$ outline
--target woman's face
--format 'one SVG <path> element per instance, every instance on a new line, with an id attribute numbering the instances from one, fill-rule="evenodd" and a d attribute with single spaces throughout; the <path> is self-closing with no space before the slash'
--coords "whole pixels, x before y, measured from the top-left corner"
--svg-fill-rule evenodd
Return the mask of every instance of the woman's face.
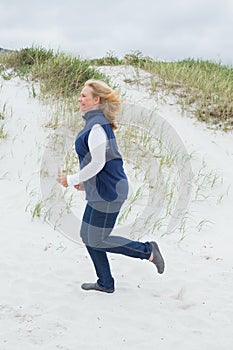
<path id="1" fill-rule="evenodd" d="M 85 112 L 89 110 L 97 109 L 99 104 L 100 98 L 98 97 L 93 97 L 92 92 L 92 87 L 88 86 L 85 86 L 82 90 L 78 99 L 78 102 L 80 107 L 80 111 Z"/>

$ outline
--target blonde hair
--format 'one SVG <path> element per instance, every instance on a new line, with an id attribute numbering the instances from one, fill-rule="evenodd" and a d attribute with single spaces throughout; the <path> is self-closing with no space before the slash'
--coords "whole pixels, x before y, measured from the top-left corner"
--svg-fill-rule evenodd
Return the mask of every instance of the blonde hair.
<path id="1" fill-rule="evenodd" d="M 100 97 L 100 105 L 99 107 L 103 112 L 113 130 L 117 129 L 116 121 L 117 113 L 119 112 L 120 108 L 121 101 L 119 97 L 118 93 L 108 86 L 105 82 L 99 80 L 89 79 L 84 85 L 84 86 L 88 86 L 92 88 L 92 93 L 93 97 Z"/>

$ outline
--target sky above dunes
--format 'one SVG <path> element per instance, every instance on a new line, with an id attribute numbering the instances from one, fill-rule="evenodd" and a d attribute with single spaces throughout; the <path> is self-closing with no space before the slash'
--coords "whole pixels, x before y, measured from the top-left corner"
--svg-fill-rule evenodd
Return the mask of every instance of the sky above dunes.
<path id="1" fill-rule="evenodd" d="M 79 55 L 83 58 L 100 57 L 111 51 L 120 57 L 127 53 L 137 50 L 155 59 L 171 61 L 187 58 L 197 58 L 206 59 L 233 65 L 232 35 L 233 31 L 233 0 L 149 0 L 125 0 L 112 1 L 100 0 L 96 1 L 86 0 L 68 0 L 64 1 L 52 0 L 41 0 L 34 2 L 30 0 L 0 0 L 0 47 L 12 49 L 17 49 L 33 45 L 40 46 Z"/>

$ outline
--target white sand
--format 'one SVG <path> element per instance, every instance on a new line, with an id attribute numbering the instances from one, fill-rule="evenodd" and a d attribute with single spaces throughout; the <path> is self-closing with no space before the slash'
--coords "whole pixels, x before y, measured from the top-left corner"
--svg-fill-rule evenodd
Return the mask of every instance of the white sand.
<path id="1" fill-rule="evenodd" d="M 232 296 L 233 280 L 232 236 L 233 218 L 232 212 L 233 200 L 232 182 L 233 176 L 233 133 L 227 134 L 209 129 L 203 124 L 198 123 L 190 114 L 182 115 L 180 109 L 169 96 L 166 103 L 162 101 L 162 93 L 152 99 L 143 85 L 123 84 L 123 78 L 133 76 L 132 68 L 106 68 L 102 69 L 111 75 L 114 82 L 120 84 L 122 92 L 126 90 L 128 99 L 151 108 L 156 107 L 159 112 L 175 129 L 190 153 L 195 152 L 195 159 L 191 161 L 194 173 L 200 171 L 203 159 L 206 164 L 202 171 L 206 173 L 212 170 L 220 174 L 217 183 L 212 192 L 207 190 L 208 199 L 190 203 L 185 238 L 180 242 L 181 232 L 163 236 L 155 235 L 166 260 L 166 271 L 164 275 L 158 275 L 153 265 L 147 262 L 110 254 L 112 270 L 116 283 L 116 293 L 108 295 L 96 292 L 85 292 L 80 289 L 81 282 L 95 280 L 93 268 L 83 246 L 72 242 L 47 224 L 37 219 L 32 222 L 30 213 L 24 210 L 31 201 L 30 190 L 39 193 L 39 178 L 40 162 L 50 130 L 43 127 L 49 110 L 35 98 L 31 97 L 31 85 L 16 78 L 7 81 L 1 80 L 0 101 L 0 112 L 6 102 L 7 117 L 3 122 L 9 138 L 0 141 L 0 214 L 1 230 L 0 279 L 1 283 L 0 298 L 0 350 L 31 349 L 62 350 L 91 349 L 147 349 L 230 350 L 233 342 L 232 324 L 233 316 L 233 300 Z M 139 78 L 146 83 L 146 74 Z"/>

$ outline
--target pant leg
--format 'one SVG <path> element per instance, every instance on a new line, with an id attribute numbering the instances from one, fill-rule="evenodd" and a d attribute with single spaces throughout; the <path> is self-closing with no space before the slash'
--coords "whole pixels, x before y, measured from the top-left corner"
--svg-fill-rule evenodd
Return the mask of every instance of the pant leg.
<path id="1" fill-rule="evenodd" d="M 97 282 L 99 285 L 104 287 L 110 289 L 114 288 L 114 280 L 112 276 L 109 263 L 106 252 L 97 250 L 89 245 L 88 240 L 88 229 L 90 228 L 90 224 L 92 216 L 93 208 L 87 204 L 84 212 L 82 224 L 80 234 L 82 239 L 86 246 L 88 252 L 91 258 L 95 268 L 96 274 L 98 278 Z"/>
<path id="2" fill-rule="evenodd" d="M 148 242 L 142 243 L 144 242 L 134 241 L 118 236 L 110 235 L 112 231 L 118 216 L 121 207 L 123 203 L 100 202 L 102 203 L 94 202 L 96 203 L 88 203 L 93 208 L 91 218 L 89 221 L 87 230 L 88 236 L 87 244 L 91 247 L 100 251 L 120 254 L 136 258 L 145 259 L 149 259 L 151 252 L 151 244 Z"/>
<path id="3" fill-rule="evenodd" d="M 106 252 L 97 250 L 89 246 L 86 246 L 88 252 L 91 258 L 95 268 L 96 274 L 98 278 L 97 282 L 99 285 L 109 289 L 113 289 L 114 287 L 114 280 L 112 276 L 109 263 Z"/>
<path id="4" fill-rule="evenodd" d="M 96 273 L 98 277 L 98 283 L 105 288 L 114 288 L 114 280 L 111 274 L 110 268 L 106 252 L 116 253 L 136 258 L 145 259 L 149 259 L 151 252 L 151 246 L 149 242 L 141 243 L 143 242 L 134 241 L 118 236 L 110 236 L 111 233 L 116 221 L 119 211 L 113 211 L 117 209 L 114 205 L 104 202 L 105 204 L 101 202 L 101 206 L 99 207 L 91 203 L 87 203 L 80 232 L 82 239 L 86 246 L 95 267 Z"/>

